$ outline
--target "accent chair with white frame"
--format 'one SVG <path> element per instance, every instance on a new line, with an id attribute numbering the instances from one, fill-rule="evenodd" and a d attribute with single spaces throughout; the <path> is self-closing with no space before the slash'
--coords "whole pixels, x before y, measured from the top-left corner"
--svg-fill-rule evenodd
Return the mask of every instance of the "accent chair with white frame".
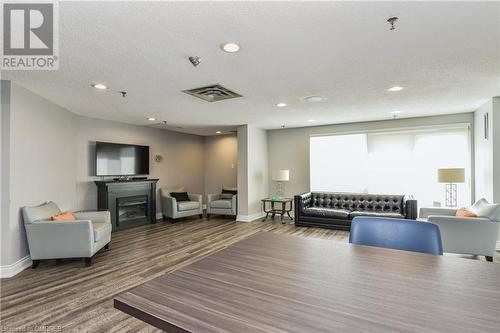
<path id="1" fill-rule="evenodd" d="M 430 222 L 439 226 L 441 233 L 443 248 L 443 252 L 453 253 L 479 255 L 485 256 L 488 261 L 493 261 L 496 249 L 496 243 L 500 228 L 500 205 L 490 204 L 482 198 L 469 209 L 479 217 L 462 217 L 456 216 L 457 209 L 451 208 L 420 208 L 419 220 Z M 480 208 L 485 206 L 489 211 Z"/>
<path id="2" fill-rule="evenodd" d="M 81 258 L 85 258 L 86 266 L 90 266 L 92 258 L 96 252 L 103 248 L 107 249 L 111 240 L 111 233 L 112 229 L 110 211 L 72 212 L 76 219 L 71 221 L 52 221 L 51 217 L 62 212 L 54 202 L 48 202 L 42 205 L 31 207 L 23 207 L 22 211 L 31 259 L 33 260 L 33 268 L 37 267 L 41 260 L 48 259 Z"/>
<path id="3" fill-rule="evenodd" d="M 185 192 L 184 187 L 178 187 L 176 188 L 161 188 L 160 190 L 162 213 L 165 218 L 175 219 L 197 215 L 201 218 L 203 218 L 202 194 L 188 194 L 189 201 L 182 201 L 178 202 L 177 199 L 172 196 L 171 193 Z"/>
<path id="4" fill-rule="evenodd" d="M 214 214 L 218 215 L 235 216 L 237 215 L 237 188 L 233 187 L 223 186 L 221 193 L 208 194 L 207 199 L 207 218 Z"/>

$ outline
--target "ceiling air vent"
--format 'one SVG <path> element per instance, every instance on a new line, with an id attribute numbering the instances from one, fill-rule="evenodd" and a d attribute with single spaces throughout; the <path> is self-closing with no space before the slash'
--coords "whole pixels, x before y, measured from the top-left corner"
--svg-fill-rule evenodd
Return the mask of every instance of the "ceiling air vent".
<path id="1" fill-rule="evenodd" d="M 219 84 L 215 84 L 208 86 L 187 90 L 183 90 L 183 92 L 188 94 L 199 98 L 204 100 L 208 102 L 214 102 L 222 100 L 236 98 L 243 96 L 230 90 L 226 88 Z"/>

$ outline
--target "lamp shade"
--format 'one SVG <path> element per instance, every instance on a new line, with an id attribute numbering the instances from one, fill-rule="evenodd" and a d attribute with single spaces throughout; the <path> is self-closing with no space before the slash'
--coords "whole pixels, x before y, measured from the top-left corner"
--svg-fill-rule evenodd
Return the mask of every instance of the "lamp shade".
<path id="1" fill-rule="evenodd" d="M 442 168 L 438 169 L 438 182 L 443 183 L 464 183 L 465 181 L 465 169 L 463 168 Z"/>
<path id="2" fill-rule="evenodd" d="M 272 180 L 275 181 L 289 181 L 289 170 L 273 170 L 272 175 Z"/>

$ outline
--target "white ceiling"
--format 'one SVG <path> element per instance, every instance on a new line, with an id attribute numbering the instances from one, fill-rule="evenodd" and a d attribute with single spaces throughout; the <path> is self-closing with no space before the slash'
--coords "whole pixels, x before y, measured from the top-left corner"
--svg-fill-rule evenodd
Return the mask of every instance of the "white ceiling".
<path id="1" fill-rule="evenodd" d="M 58 71 L 3 71 L 2 75 L 79 114 L 137 124 L 150 125 L 146 118 L 152 116 L 169 122 L 170 128 L 205 135 L 213 134 L 218 129 L 230 130 L 238 125 L 247 123 L 266 128 L 310 126 L 309 119 L 315 119 L 314 125 L 384 119 L 391 118 L 391 110 L 404 111 L 399 117 L 410 117 L 472 111 L 488 99 L 500 94 L 500 2 L 468 2 L 143 2 L 60 2 L 60 66 Z M 215 83 L 219 83 L 241 94 L 243 98 L 209 103 L 185 94 L 180 91 Z M 113 89 L 128 91 L 127 98 L 93 89 L 88 85 L 101 81 Z M 241 46 L 241 52 L 232 55 L 221 51 L 220 44 L 225 41 L 237 41 Z M 398 16 L 397 29 L 391 32 L 386 19 L 394 15 Z M 324 96 L 323 102 L 312 103 L 302 100 L 307 95 Z M 195 68 L 186 59 L 192 55 L 201 56 L 201 64 Z M 400 92 L 390 93 L 385 90 L 395 84 L 407 88 Z M 280 109 L 274 105 L 283 101 L 289 105 Z"/>

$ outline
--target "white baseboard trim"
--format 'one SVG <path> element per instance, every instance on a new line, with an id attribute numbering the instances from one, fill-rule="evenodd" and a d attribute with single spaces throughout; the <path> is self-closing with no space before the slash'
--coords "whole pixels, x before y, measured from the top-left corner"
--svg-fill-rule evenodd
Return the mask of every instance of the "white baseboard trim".
<path id="1" fill-rule="evenodd" d="M 237 215 L 236 220 L 238 222 L 251 222 L 256 220 L 265 216 L 265 214 L 264 212 L 260 212 L 258 213 L 247 215 Z"/>
<path id="2" fill-rule="evenodd" d="M 31 266 L 32 265 L 32 261 L 29 255 L 25 257 L 12 264 L 3 266 L 0 266 L 0 278 L 7 278 L 12 277 L 16 275 L 25 269 Z"/>

